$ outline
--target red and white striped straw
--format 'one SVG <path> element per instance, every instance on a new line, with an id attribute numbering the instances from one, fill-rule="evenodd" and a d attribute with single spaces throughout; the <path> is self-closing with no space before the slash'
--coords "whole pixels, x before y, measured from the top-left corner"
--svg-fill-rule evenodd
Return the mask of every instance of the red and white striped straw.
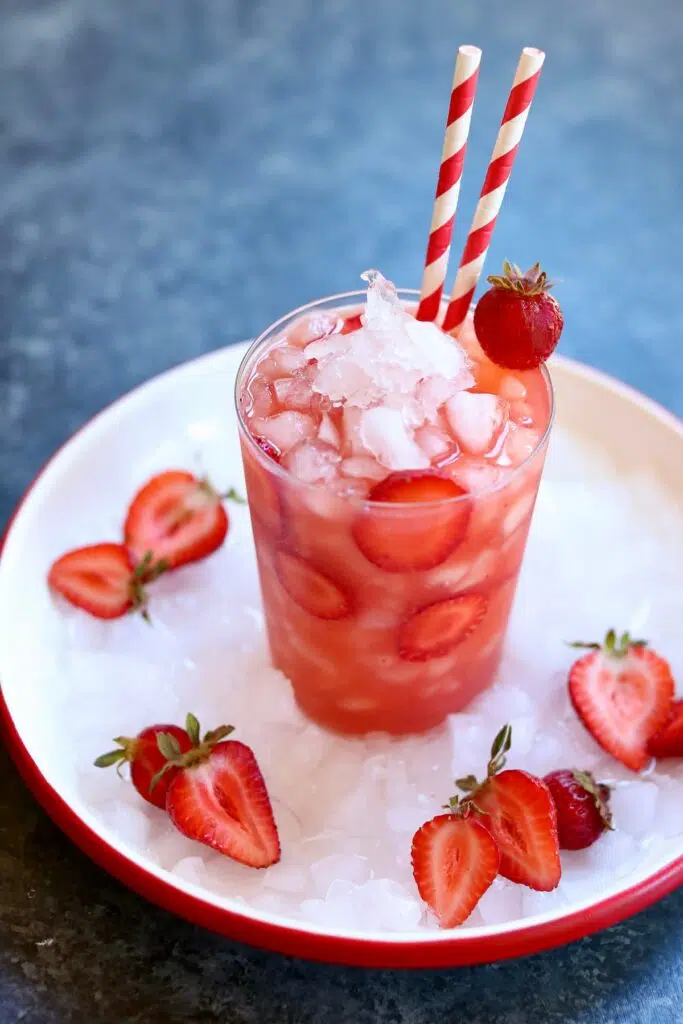
<path id="1" fill-rule="evenodd" d="M 473 46 L 460 46 L 457 55 L 431 225 L 419 306 L 416 316 L 421 320 L 435 320 L 438 314 L 447 271 L 451 241 L 459 193 L 481 57 L 481 50 Z"/>
<path id="2" fill-rule="evenodd" d="M 444 318 L 443 329 L 455 333 L 465 319 L 484 264 L 487 252 L 537 85 L 545 57 L 541 50 L 526 47 L 522 52 L 504 114 L 460 264 L 449 305 Z"/>

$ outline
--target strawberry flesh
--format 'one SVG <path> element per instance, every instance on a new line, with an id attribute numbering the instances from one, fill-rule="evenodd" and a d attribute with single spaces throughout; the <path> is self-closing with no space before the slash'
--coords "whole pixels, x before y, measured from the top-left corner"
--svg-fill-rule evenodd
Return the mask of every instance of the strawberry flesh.
<path id="1" fill-rule="evenodd" d="M 166 801 L 167 813 L 177 829 L 188 838 L 198 841 L 239 862 L 252 867 L 265 868 L 280 860 L 280 842 L 265 782 L 251 748 L 238 741 L 230 740 L 216 744 L 208 756 L 197 764 L 180 769 L 170 781 Z"/>
<path id="2" fill-rule="evenodd" d="M 340 329 L 339 334 L 345 334 L 352 333 L 359 329 L 363 326 L 360 314 L 345 318 Z"/>
<path id="3" fill-rule="evenodd" d="M 434 912 L 442 928 L 449 928 L 460 924 L 468 918 L 482 896 L 494 881 L 499 869 L 499 854 L 495 841 L 485 826 L 474 818 L 453 814 L 444 814 L 436 817 L 421 827 L 413 837 L 411 856 L 414 877 L 421 897 Z"/>
<path id="4" fill-rule="evenodd" d="M 357 518 L 353 527 L 353 535 L 358 548 L 371 563 L 389 572 L 417 571 L 431 569 L 445 560 L 464 539 L 471 514 L 471 504 L 464 489 L 449 478 L 435 471 L 402 471 L 391 474 L 372 488 L 368 495 L 367 501 L 401 505 L 395 511 L 367 508 Z M 410 507 L 413 503 L 417 506 L 413 512 Z"/>
<path id="5" fill-rule="evenodd" d="M 487 779 L 471 798 L 476 812 L 482 812 L 481 820 L 492 834 L 500 852 L 500 874 L 511 881 L 539 891 L 552 891 L 559 884 L 561 873 L 556 809 L 548 786 L 541 780 L 521 770 L 506 770 Z"/>
<path id="6" fill-rule="evenodd" d="M 132 585 L 134 568 L 130 555 L 123 545 L 111 543 L 103 543 L 72 550 L 55 561 L 49 570 L 48 585 L 72 604 L 98 618 L 107 620 L 119 618 L 132 609 L 135 603 L 135 593 Z"/>
<path id="7" fill-rule="evenodd" d="M 253 435 L 254 440 L 260 449 L 270 458 L 279 464 L 281 457 L 281 452 L 275 445 L 262 435 L 255 434 Z"/>
<path id="8" fill-rule="evenodd" d="M 602 748 L 630 769 L 637 772 L 643 770 L 650 761 L 649 741 L 665 724 L 669 716 L 674 696 L 674 683 L 668 663 L 652 650 L 629 641 L 625 634 L 621 648 L 615 650 L 606 644 L 591 651 L 575 662 L 569 673 L 569 692 L 574 708 L 585 726 Z"/>
<path id="9" fill-rule="evenodd" d="M 673 702 L 669 717 L 665 723 L 650 739 L 648 743 L 648 750 L 651 755 L 657 758 L 674 758 L 683 757 L 683 699 Z"/>
<path id="10" fill-rule="evenodd" d="M 152 478 L 136 494 L 129 508 L 124 528 L 125 543 L 139 560 L 147 551 L 152 553 L 155 560 L 163 561 L 171 569 L 207 557 L 223 543 L 228 530 L 228 517 L 219 497 L 207 483 L 184 471 L 167 471 Z"/>
<path id="11" fill-rule="evenodd" d="M 316 618 L 330 620 L 345 618 L 351 611 L 350 601 L 344 590 L 331 579 L 304 559 L 285 550 L 278 550 L 275 556 L 275 566 L 277 577 L 287 593 L 295 603 Z"/>
<path id="12" fill-rule="evenodd" d="M 422 661 L 445 655 L 468 638 L 481 622 L 486 612 L 488 604 L 487 599 L 479 592 L 470 592 L 432 603 L 421 609 L 404 622 L 400 628 L 398 637 L 399 653 L 401 658 L 408 661 Z"/>

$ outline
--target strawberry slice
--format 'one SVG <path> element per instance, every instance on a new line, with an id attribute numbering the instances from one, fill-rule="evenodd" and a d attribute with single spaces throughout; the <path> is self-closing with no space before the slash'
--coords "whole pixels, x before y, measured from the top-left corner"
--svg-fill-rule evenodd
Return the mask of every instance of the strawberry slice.
<path id="1" fill-rule="evenodd" d="M 350 613 L 351 607 L 349 598 L 336 583 L 305 560 L 287 551 L 280 549 L 275 553 L 275 568 L 279 581 L 296 604 L 317 618 L 328 620 L 344 618 Z"/>
<path id="2" fill-rule="evenodd" d="M 571 701 L 582 722 L 603 749 L 633 771 L 642 771 L 649 762 L 648 742 L 668 721 L 674 696 L 674 682 L 669 665 L 662 657 L 647 647 L 645 641 L 634 641 L 627 632 L 618 637 L 614 630 L 609 630 L 602 645 L 597 643 L 571 645 L 590 651 L 574 663 L 570 670 L 568 682 Z"/>
<path id="3" fill-rule="evenodd" d="M 482 896 L 494 881 L 499 869 L 499 854 L 495 841 L 485 826 L 472 817 L 464 817 L 457 814 L 443 814 L 434 818 L 419 829 L 413 837 L 411 856 L 414 877 L 421 897 L 438 917 L 441 927 L 448 928 L 461 924 L 467 919 Z"/>
<path id="4" fill-rule="evenodd" d="M 507 725 L 502 728 L 494 739 L 484 781 L 480 783 L 473 774 L 457 781 L 456 786 L 467 795 L 452 798 L 449 805 L 452 810 L 472 814 L 484 824 L 496 842 L 500 855 L 499 873 L 509 880 L 540 891 L 550 891 L 559 885 L 561 870 L 556 808 L 548 786 L 541 780 L 522 770 L 505 770 L 506 756 L 511 747 L 512 729 Z"/>
<path id="5" fill-rule="evenodd" d="M 163 559 L 169 568 L 174 568 L 205 558 L 223 544 L 228 530 L 228 516 L 221 503 L 221 498 L 208 481 L 185 471 L 166 471 L 152 478 L 137 492 L 129 508 L 124 528 L 125 543 L 138 559 L 146 552 L 152 552 L 155 559 Z"/>
<path id="6" fill-rule="evenodd" d="M 346 317 L 343 322 L 339 332 L 341 334 L 345 334 L 352 333 L 359 329 L 363 326 L 361 316 L 360 314 L 352 316 Z"/>
<path id="7" fill-rule="evenodd" d="M 163 564 L 152 565 L 150 557 L 146 556 L 136 569 L 127 549 L 123 545 L 112 543 L 101 543 L 69 551 L 54 562 L 48 573 L 48 585 L 73 605 L 100 619 L 109 620 L 118 618 L 134 609 L 145 609 L 146 599 L 143 584 L 158 576 L 164 569 Z"/>
<path id="8" fill-rule="evenodd" d="M 475 797 L 476 806 L 483 814 L 482 820 L 493 836 L 500 851 L 500 874 L 509 880 L 540 891 L 549 891 L 557 887 L 561 876 L 556 809 L 548 787 L 543 781 L 522 770 L 506 770 L 489 779 Z"/>
<path id="9" fill-rule="evenodd" d="M 657 758 L 683 757 L 683 700 L 677 700 L 672 705 L 669 720 L 649 739 L 648 750 L 651 755 Z"/>
<path id="10" fill-rule="evenodd" d="M 371 489 L 366 500 L 402 506 L 392 510 L 367 508 L 357 519 L 353 527 L 353 536 L 358 547 L 366 558 L 375 565 L 389 572 L 417 571 L 431 569 L 445 560 L 464 539 L 470 517 L 471 503 L 466 497 L 467 491 L 449 478 L 435 471 L 402 471 L 390 474 Z M 413 510 L 409 506 L 414 504 L 419 506 Z"/>
<path id="11" fill-rule="evenodd" d="M 410 661 L 422 661 L 444 655 L 464 641 L 477 627 L 485 615 L 488 605 L 486 597 L 476 591 L 432 603 L 418 611 L 403 623 L 399 630 L 398 638 L 399 654 L 402 659 Z"/>
<path id="12" fill-rule="evenodd" d="M 177 770 L 168 787 L 166 809 L 171 821 L 182 834 L 246 865 L 258 868 L 268 867 L 280 860 L 280 842 L 266 785 L 252 750 L 242 742 L 224 739 L 233 729 L 227 725 L 207 733 L 200 741 L 199 725 L 194 716 L 188 715 L 186 727 L 194 745 L 189 752 L 169 757 L 165 771 Z"/>

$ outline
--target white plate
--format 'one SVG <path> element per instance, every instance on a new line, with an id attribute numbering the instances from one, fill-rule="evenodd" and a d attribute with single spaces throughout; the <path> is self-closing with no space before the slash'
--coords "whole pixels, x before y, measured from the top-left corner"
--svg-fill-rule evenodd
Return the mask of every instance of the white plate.
<path id="1" fill-rule="evenodd" d="M 44 583 L 50 561 L 72 546 L 118 537 L 125 508 L 135 488 L 152 472 L 177 466 L 208 470 L 219 486 L 243 487 L 232 395 L 236 371 L 246 346 L 240 345 L 208 355 L 154 379 L 106 409 L 72 439 L 45 468 L 21 504 L 7 536 L 0 565 L 0 674 L 3 690 L 3 726 L 12 753 L 27 781 L 61 826 L 100 863 L 146 896 L 216 930 L 273 948 L 361 964 L 447 964 L 491 960 L 543 948 L 613 923 L 674 888 L 683 879 L 683 814 L 677 834 L 655 835 L 626 875 L 606 882 L 603 890 L 521 920 L 495 925 L 478 924 L 454 931 L 365 932 L 320 926 L 236 902 L 228 890 L 191 882 L 168 869 L 176 855 L 164 846 L 165 816 L 150 810 L 148 819 L 116 823 L 116 778 L 91 768 L 93 757 L 111 745 L 109 737 L 161 719 L 181 721 L 185 710 L 213 710 L 205 692 L 229 694 L 230 680 L 265 660 L 259 630 L 258 595 L 247 513 L 232 505 L 229 544 L 213 559 L 184 571 L 185 603 L 169 596 L 174 585 L 159 581 L 154 630 L 137 621 L 103 625 L 54 603 Z M 644 397 L 597 372 L 558 357 L 551 368 L 557 396 L 557 421 L 545 478 L 551 500 L 541 500 L 536 518 L 549 515 L 568 482 L 575 492 L 589 464 L 593 475 L 602 463 L 647 531 L 651 516 L 654 530 L 670 531 L 669 563 L 660 567 L 667 585 L 683 554 L 683 427 L 674 417 Z M 586 624 L 598 635 L 615 615 L 627 614 L 626 627 L 647 628 L 653 641 L 664 642 L 673 667 L 683 678 L 683 633 L 672 634 L 669 623 L 683 619 L 683 598 L 661 589 L 657 558 L 649 551 L 637 596 L 625 594 L 631 575 L 614 573 L 615 604 L 605 610 L 607 621 Z M 196 617 L 215 616 L 211 635 L 224 645 L 225 673 L 213 651 L 214 679 L 202 679 L 203 691 L 193 691 L 191 662 L 207 665 Z M 604 573 L 577 571 L 567 603 L 587 601 L 581 581 L 609 576 L 615 566 L 629 564 L 631 552 L 603 550 Z M 532 538 L 522 591 L 535 585 L 535 575 L 548 565 Z M 65 636 L 91 649 L 86 666 L 74 673 Z M 218 574 L 222 596 L 208 609 L 201 604 L 202 582 L 211 579 L 215 591 Z M 579 532 L 562 538 L 580 565 L 585 546 Z M 683 792 L 680 770 L 672 767 L 670 784 Z M 590 511 L 595 492 L 586 476 L 585 505 Z M 251 724 L 239 722 L 241 737 L 249 741 Z M 73 693 L 81 695 L 76 712 Z"/>

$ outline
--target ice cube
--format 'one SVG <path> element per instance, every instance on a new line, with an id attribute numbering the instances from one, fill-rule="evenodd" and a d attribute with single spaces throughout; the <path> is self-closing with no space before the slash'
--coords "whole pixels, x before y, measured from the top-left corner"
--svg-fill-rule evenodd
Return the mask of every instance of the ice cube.
<path id="1" fill-rule="evenodd" d="M 305 366 L 308 360 L 307 356 L 300 348 L 289 345 L 284 345 L 274 349 L 272 354 L 276 361 L 277 365 L 284 375 L 292 375 Z"/>
<path id="2" fill-rule="evenodd" d="M 492 884 L 479 901 L 478 908 L 484 923 L 489 926 L 505 923 L 519 919 L 522 915 L 522 887 L 519 886 L 499 877 L 494 880 Z"/>
<path id="3" fill-rule="evenodd" d="M 401 470 L 429 468 L 430 461 L 410 434 L 399 411 L 381 406 L 363 411 L 360 427 L 360 436 L 365 448 L 390 470 Z"/>
<path id="4" fill-rule="evenodd" d="M 440 461 L 457 453 L 457 445 L 446 432 L 435 426 L 425 425 L 417 429 L 414 436 L 416 442 L 430 461 Z"/>
<path id="5" fill-rule="evenodd" d="M 386 817 L 388 828 L 394 832 L 412 835 L 422 826 L 429 817 L 424 808 L 415 802 L 389 807 Z"/>
<path id="6" fill-rule="evenodd" d="M 472 454 L 482 455 L 491 451 L 505 424 L 508 415 L 507 404 L 495 395 L 463 391 L 450 398 L 446 404 L 446 415 L 450 426 L 462 447 Z"/>
<path id="7" fill-rule="evenodd" d="M 613 814 L 615 827 L 632 836 L 639 838 L 647 835 L 654 830 L 659 793 L 659 787 L 653 782 L 618 783 L 612 791 L 610 797 L 610 806 Z"/>
<path id="8" fill-rule="evenodd" d="M 367 455 L 361 436 L 361 425 L 363 414 L 361 409 L 351 406 L 345 406 L 343 410 L 342 421 L 342 441 L 346 450 L 352 454 Z"/>
<path id="9" fill-rule="evenodd" d="M 340 326 L 341 320 L 335 312 L 320 311 L 300 317 L 287 328 L 287 338 L 289 345 L 299 348 L 303 348 L 311 342 L 334 332 Z"/>
<path id="10" fill-rule="evenodd" d="M 273 413 L 275 406 L 275 392 L 273 386 L 270 381 L 263 376 L 257 375 L 251 381 L 248 387 L 248 393 L 250 400 L 250 415 L 254 417 L 263 418 L 269 417 Z"/>
<path id="11" fill-rule="evenodd" d="M 510 423 L 508 433 L 505 440 L 502 457 L 512 466 L 519 465 L 528 458 L 538 445 L 541 432 L 536 428 Z"/>
<path id="12" fill-rule="evenodd" d="M 532 774 L 542 777 L 550 772 L 563 767 L 564 751 L 561 742 L 553 735 L 548 733 L 540 732 L 535 738 L 526 758 L 525 768 Z"/>
<path id="13" fill-rule="evenodd" d="M 567 905 L 567 898 L 561 888 L 546 892 L 535 891 L 524 887 L 522 895 L 522 910 L 524 916 L 534 916 L 563 910 Z"/>
<path id="14" fill-rule="evenodd" d="M 370 878 L 372 871 L 368 858 L 354 853 L 336 853 L 315 861 L 311 864 L 310 869 L 314 889 L 319 896 L 326 896 L 333 882 L 338 881 L 345 881 L 357 885 L 361 885 Z"/>
<path id="15" fill-rule="evenodd" d="M 338 468 L 341 458 L 336 448 L 319 441 L 304 441 L 295 445 L 282 459 L 282 464 L 296 477 L 306 483 L 323 483 L 328 482 L 336 478 L 338 474 Z"/>
<path id="16" fill-rule="evenodd" d="M 303 891 L 307 884 L 307 873 L 300 864 L 282 860 L 264 871 L 264 885 L 268 888 L 285 893 L 298 893 Z"/>
<path id="17" fill-rule="evenodd" d="M 606 883 L 610 883 L 627 875 L 636 867 L 642 856 L 640 844 L 635 840 L 633 836 L 618 830 L 611 832 L 605 832 L 586 852 L 586 857 L 588 873 L 594 873 L 603 877 Z"/>
<path id="18" fill-rule="evenodd" d="M 683 801 L 681 797 L 681 783 L 669 778 L 659 779 L 659 790 L 657 812 L 657 830 L 666 838 L 683 836 Z"/>
<path id="19" fill-rule="evenodd" d="M 533 492 L 528 494 L 524 494 L 515 503 L 506 514 L 503 526 L 503 532 L 507 535 L 511 534 L 526 521 L 531 514 L 534 507 L 536 495 Z"/>
<path id="20" fill-rule="evenodd" d="M 373 459 L 368 456 L 353 456 L 344 460 L 340 466 L 340 472 L 342 476 L 348 477 L 354 479 L 364 479 L 377 481 L 386 477 L 386 469 Z"/>
<path id="21" fill-rule="evenodd" d="M 264 419 L 256 418 L 252 419 L 250 425 L 253 433 L 264 437 L 277 447 L 281 453 L 285 454 L 293 448 L 299 442 L 312 439 L 316 432 L 316 425 L 312 417 L 301 412 L 293 411 L 285 411 Z"/>
<path id="22" fill-rule="evenodd" d="M 404 886 L 391 879 L 379 878 L 368 881 L 355 892 L 352 897 L 356 905 L 360 908 L 366 928 L 381 931 L 411 931 L 417 927 L 422 916 L 422 905 L 417 896 L 412 894 Z"/>
<path id="23" fill-rule="evenodd" d="M 307 379 L 303 376 L 296 376 L 276 379 L 273 384 L 277 401 L 288 409 L 306 412 L 310 411 L 313 397 L 313 391 Z"/>
<path id="24" fill-rule="evenodd" d="M 318 432 L 318 440 L 331 446 L 338 449 L 340 445 L 340 438 L 339 433 L 328 413 L 323 414 Z"/>
<path id="25" fill-rule="evenodd" d="M 415 394 L 416 400 L 422 411 L 423 419 L 433 424 L 437 419 L 439 411 L 446 401 L 455 395 L 459 391 L 463 389 L 461 381 L 452 381 L 438 374 L 424 379 L 418 383 Z"/>

